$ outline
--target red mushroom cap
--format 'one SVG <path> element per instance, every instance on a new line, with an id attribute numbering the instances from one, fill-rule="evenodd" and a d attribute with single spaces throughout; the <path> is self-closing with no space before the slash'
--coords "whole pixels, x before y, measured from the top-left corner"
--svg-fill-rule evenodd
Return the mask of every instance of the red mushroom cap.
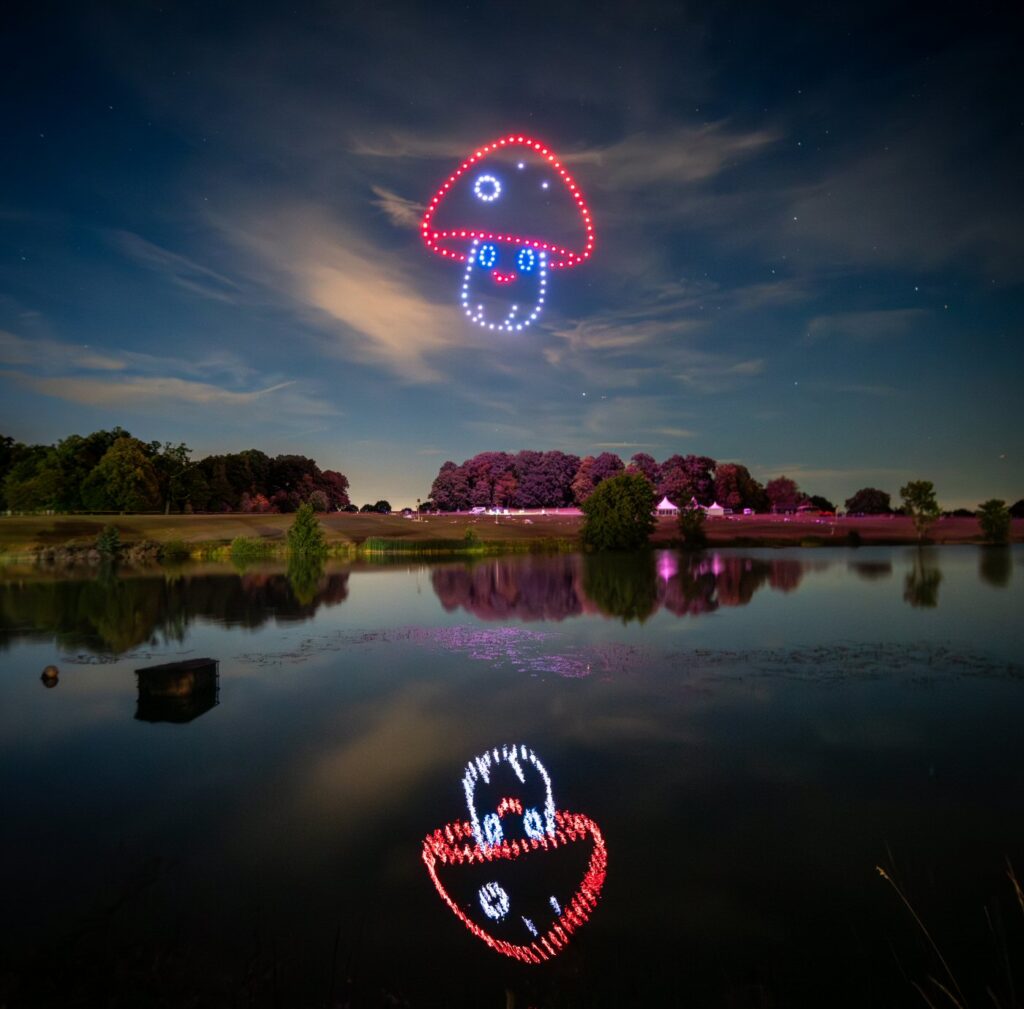
<path id="1" fill-rule="evenodd" d="M 570 268 L 589 258 L 594 248 L 594 229 L 589 209 L 574 178 L 544 143 L 523 135 L 508 135 L 476 149 L 440 187 L 428 205 L 421 224 L 421 235 L 426 246 L 438 255 L 460 262 L 466 261 L 468 248 L 474 240 L 498 242 L 531 247 L 548 253 L 550 269 Z M 457 182 L 472 168 L 496 153 L 513 151 L 519 146 L 553 171 L 571 197 L 582 226 L 582 243 L 575 248 L 567 248 L 541 235 L 522 235 L 490 230 L 485 222 L 437 229 L 434 219 L 443 202 Z"/>

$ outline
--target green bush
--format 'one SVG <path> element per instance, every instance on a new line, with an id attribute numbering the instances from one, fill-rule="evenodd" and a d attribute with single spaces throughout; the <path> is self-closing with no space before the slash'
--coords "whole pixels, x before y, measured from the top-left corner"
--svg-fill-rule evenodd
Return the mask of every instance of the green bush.
<path id="1" fill-rule="evenodd" d="M 327 552 L 326 538 L 320 523 L 315 514 L 312 505 L 304 503 L 299 508 L 287 535 L 287 540 L 290 553 L 295 556 L 314 557 L 324 557 Z"/>
<path id="2" fill-rule="evenodd" d="M 979 505 L 977 516 L 985 540 L 990 543 L 1003 544 L 1007 543 L 1009 539 L 1011 520 L 1010 512 L 1006 505 L 1005 501 L 998 499 L 990 499 Z"/>
<path id="3" fill-rule="evenodd" d="M 273 549 L 269 542 L 255 537 L 236 537 L 231 543 L 229 552 L 231 560 L 237 563 L 248 563 L 266 558 L 272 555 Z"/>
<path id="4" fill-rule="evenodd" d="M 582 505 L 584 520 L 581 537 L 583 543 L 588 549 L 605 550 L 623 550 L 638 549 L 645 546 L 656 525 L 654 516 L 655 500 L 654 490 L 648 480 L 640 473 L 626 473 L 602 481 Z"/>
<path id="5" fill-rule="evenodd" d="M 474 547 L 479 545 L 482 541 L 473 528 L 467 528 L 464 535 L 463 542 L 466 547 Z"/>
<path id="6" fill-rule="evenodd" d="M 98 535 L 95 544 L 97 550 L 103 555 L 107 557 L 115 556 L 119 553 L 121 546 L 118 529 L 115 526 L 107 524 Z"/>
<path id="7" fill-rule="evenodd" d="M 181 561 L 190 558 L 190 551 L 183 541 L 179 540 L 171 540 L 164 543 L 161 547 L 159 556 L 162 561 Z"/>
<path id="8" fill-rule="evenodd" d="M 693 549 L 703 548 L 707 543 L 707 536 L 704 528 L 705 514 L 701 508 L 688 507 L 680 510 L 678 518 L 679 533 L 686 547 Z"/>

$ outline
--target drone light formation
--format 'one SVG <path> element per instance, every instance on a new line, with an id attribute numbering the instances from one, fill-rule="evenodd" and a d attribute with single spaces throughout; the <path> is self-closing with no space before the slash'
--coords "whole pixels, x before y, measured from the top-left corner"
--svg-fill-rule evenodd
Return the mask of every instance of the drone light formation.
<path id="1" fill-rule="evenodd" d="M 537 320 L 545 305 L 550 271 L 573 268 L 592 256 L 595 234 L 590 210 L 574 177 L 543 142 L 528 136 L 512 134 L 484 145 L 473 153 L 443 183 L 429 203 L 421 223 L 421 237 L 429 250 L 440 256 L 466 264 L 459 293 L 460 308 L 472 323 L 492 331 L 520 332 Z M 582 240 L 572 248 L 543 235 L 515 232 L 497 224 L 496 211 L 525 195 L 520 174 L 538 164 L 545 173 L 537 188 L 549 193 L 552 181 L 561 182 L 572 203 Z M 434 219 L 443 202 L 465 181 L 469 182 L 476 211 L 456 227 L 438 228 Z M 491 297 L 500 293 L 516 298 L 502 314 L 489 313 L 483 294 Z M 496 155 L 522 149 L 525 159 L 512 163 L 483 167 L 483 162 Z"/>
<path id="2" fill-rule="evenodd" d="M 603 836 L 594 821 L 585 815 L 555 809 L 549 774 L 531 749 L 515 744 L 489 750 L 467 763 L 462 783 L 470 819 L 454 821 L 426 836 L 421 855 L 438 894 L 471 933 L 497 952 L 524 963 L 539 964 L 555 956 L 565 948 L 573 934 L 587 922 L 597 902 L 606 876 L 607 852 Z M 574 845 L 589 846 L 589 858 L 582 880 L 575 884 L 575 892 L 564 904 L 551 894 L 544 907 L 517 906 L 517 893 L 508 879 L 501 878 L 512 863 L 526 858 L 524 865 L 535 872 L 543 853 L 551 854 Z M 480 813 L 477 808 L 478 785 L 492 785 L 492 777 L 505 768 L 510 768 L 525 792 L 531 778 L 541 785 L 539 802 L 531 806 L 515 795 L 502 797 L 491 811 Z M 460 903 L 441 879 L 441 873 L 459 866 L 486 866 L 490 879 L 477 889 L 475 901 Z M 503 925 L 507 934 L 520 935 L 520 941 L 495 935 L 493 929 Z M 484 918 L 474 920 L 478 907 Z"/>

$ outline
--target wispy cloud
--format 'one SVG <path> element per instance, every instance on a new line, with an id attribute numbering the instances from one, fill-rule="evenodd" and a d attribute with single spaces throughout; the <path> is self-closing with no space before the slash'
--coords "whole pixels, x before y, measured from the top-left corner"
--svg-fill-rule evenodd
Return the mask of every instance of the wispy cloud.
<path id="1" fill-rule="evenodd" d="M 393 131 L 372 138 L 356 135 L 350 144 L 352 153 L 363 157 L 393 159 L 464 159 L 477 145 L 495 138 L 475 136 L 439 136 L 430 133 L 401 131 Z"/>
<path id="2" fill-rule="evenodd" d="M 761 479 L 770 479 L 783 474 L 796 481 L 802 486 L 816 482 L 841 482 L 883 480 L 892 480 L 906 475 L 904 469 L 889 467 L 865 467 L 861 466 L 843 467 L 821 467 L 792 461 L 787 463 L 759 465 L 755 463 L 751 465 L 751 471 Z"/>
<path id="3" fill-rule="evenodd" d="M 916 325 L 929 317 L 931 313 L 924 309 L 903 308 L 895 309 L 837 313 L 814 316 L 807 325 L 806 342 L 813 343 L 828 339 L 838 339 L 862 341 L 879 341 L 900 338 L 908 334 Z"/>
<path id="4" fill-rule="evenodd" d="M 10 372 L 4 372 L 20 384 L 42 394 L 82 405 L 114 407 L 134 407 L 149 405 L 165 407 L 170 403 L 195 405 L 239 406 L 248 405 L 266 396 L 288 388 L 296 384 L 291 381 L 260 389 L 242 392 L 225 389 L 211 384 L 174 378 L 126 377 L 117 380 L 83 377 L 43 377 Z M 323 412 L 324 406 L 313 401 L 306 400 L 301 412 L 308 413 Z"/>
<path id="5" fill-rule="evenodd" d="M 633 135 L 606 147 L 565 155 L 565 161 L 572 163 L 594 163 L 599 166 L 599 186 L 612 189 L 654 189 L 668 186 L 676 189 L 708 180 L 759 154 L 779 139 L 779 134 L 769 129 L 735 130 L 726 120 L 713 123 L 682 126 L 659 132 Z"/>
<path id="6" fill-rule="evenodd" d="M 599 169 L 595 176 L 603 188 L 612 189 L 652 187 L 666 184 L 677 187 L 709 179 L 751 157 L 779 139 L 775 131 L 767 129 L 743 130 L 733 128 L 727 120 L 712 123 L 678 126 L 669 129 L 633 134 L 609 145 L 582 149 L 558 149 L 557 154 L 564 163 L 572 165 L 589 164 Z M 479 145 L 498 137 L 460 134 L 441 136 L 404 132 L 394 132 L 372 140 L 358 137 L 353 140 L 352 152 L 363 157 L 394 159 L 463 159 Z"/>
<path id="7" fill-rule="evenodd" d="M 205 298 L 231 303 L 237 300 L 239 292 L 238 284 L 226 276 L 184 255 L 164 248 L 130 232 L 115 231 L 110 233 L 112 240 L 117 247 L 135 261 L 158 273 L 179 287 Z"/>
<path id="8" fill-rule="evenodd" d="M 124 369 L 125 363 L 120 357 L 97 350 L 86 345 L 78 345 L 45 338 L 28 339 L 0 330 L 0 364 L 19 366 L 29 365 L 39 369 L 48 371 L 74 369 L 117 371 Z"/>
<path id="9" fill-rule="evenodd" d="M 415 229 L 419 228 L 425 209 L 425 205 L 403 197 L 381 186 L 373 185 L 372 190 L 376 197 L 374 204 L 384 211 L 393 224 L 402 227 Z"/>
<path id="10" fill-rule="evenodd" d="M 120 408 L 142 411 L 165 411 L 179 405 L 200 408 L 243 407 L 273 395 L 280 415 L 337 415 L 337 408 L 301 389 L 297 380 L 289 379 L 254 386 L 252 369 L 239 366 L 229 355 L 213 355 L 207 359 L 184 360 L 124 351 L 95 349 L 51 339 L 28 339 L 0 330 L 0 364 L 11 366 L 1 371 L 0 376 L 36 393 L 84 406 Z"/>
<path id="11" fill-rule="evenodd" d="M 855 383 L 811 381 L 802 383 L 804 388 L 813 391 L 844 394 L 877 398 L 887 398 L 901 394 L 902 390 L 894 386 L 880 383 Z"/>
<path id="12" fill-rule="evenodd" d="M 446 352 L 480 343 L 473 327 L 465 326 L 453 306 L 440 305 L 421 294 L 399 261 L 392 260 L 352 229 L 332 220 L 325 208 L 294 206 L 274 214 L 244 214 L 215 221 L 227 239 L 250 254 L 261 282 L 281 292 L 296 307 L 318 322 L 327 336 L 326 347 L 347 359 L 382 365 L 405 380 L 412 382 L 441 382 L 447 377 L 439 361 Z"/>

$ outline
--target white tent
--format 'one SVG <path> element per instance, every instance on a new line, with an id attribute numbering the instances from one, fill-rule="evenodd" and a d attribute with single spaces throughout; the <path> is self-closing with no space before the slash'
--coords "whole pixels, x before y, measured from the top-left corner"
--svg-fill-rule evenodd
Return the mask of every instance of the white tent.
<path id="1" fill-rule="evenodd" d="M 719 517 L 724 516 L 725 511 L 724 507 L 715 502 L 706 508 L 706 514 L 710 517 Z"/>
<path id="2" fill-rule="evenodd" d="M 679 511 L 678 507 L 675 505 L 665 496 L 662 500 L 656 507 L 656 515 L 677 515 Z"/>

